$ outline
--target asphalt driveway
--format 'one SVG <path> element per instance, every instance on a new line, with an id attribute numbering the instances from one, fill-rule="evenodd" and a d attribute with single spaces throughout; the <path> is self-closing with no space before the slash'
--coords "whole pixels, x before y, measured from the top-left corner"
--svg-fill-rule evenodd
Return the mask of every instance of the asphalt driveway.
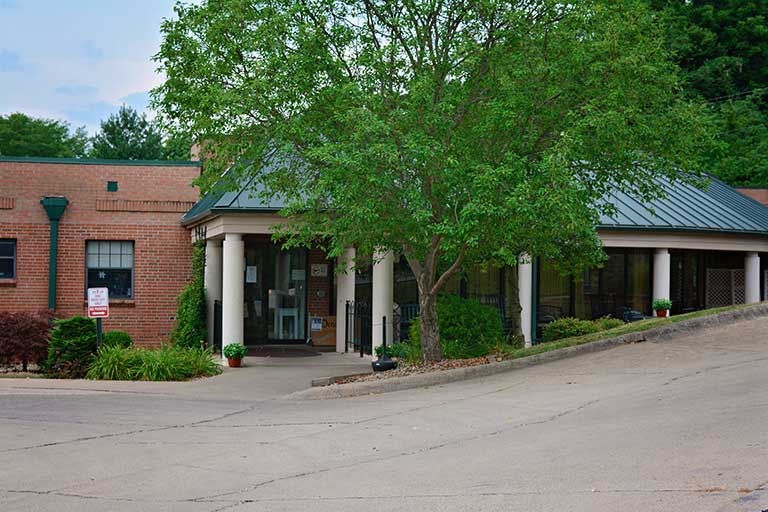
<path id="1" fill-rule="evenodd" d="M 425 389 L 331 401 L 292 401 L 242 393 L 243 381 L 228 394 L 225 378 L 213 382 L 215 391 L 194 393 L 188 385 L 143 386 L 102 383 L 91 389 L 56 383 L 45 386 L 0 379 L 0 510 L 89 510 L 380 511 L 422 510 L 627 511 L 759 511 L 768 508 L 768 493 L 761 490 L 768 479 L 768 320 L 761 318 L 662 343 L 642 343 L 481 379 Z"/>

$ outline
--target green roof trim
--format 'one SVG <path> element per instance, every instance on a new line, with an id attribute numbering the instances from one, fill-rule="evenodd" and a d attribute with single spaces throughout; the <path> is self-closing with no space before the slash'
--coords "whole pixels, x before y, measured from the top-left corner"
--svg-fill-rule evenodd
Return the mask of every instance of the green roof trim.
<path id="1" fill-rule="evenodd" d="M 665 197 L 646 203 L 620 191 L 612 191 L 604 201 L 615 205 L 616 211 L 613 216 L 602 215 L 598 229 L 625 230 L 696 232 L 748 234 L 768 236 L 768 207 L 736 190 L 715 178 L 709 177 L 709 184 L 703 189 L 686 183 L 674 182 L 661 178 L 656 179 L 658 185 L 665 190 Z"/>
<path id="2" fill-rule="evenodd" d="M 279 212 L 287 205 L 286 201 L 276 197 L 265 200 L 265 191 L 262 185 L 256 182 L 255 176 L 239 178 L 240 185 L 233 187 L 229 190 L 223 189 L 215 190 L 208 193 L 193 206 L 183 217 L 181 221 L 183 225 L 189 225 L 209 215 L 219 213 L 272 213 Z M 227 179 L 226 173 L 220 183 Z"/>
<path id="3" fill-rule="evenodd" d="M 134 166 L 185 167 L 199 167 L 203 164 L 199 161 L 175 160 L 131 160 L 89 159 L 45 157 L 0 156 L 0 162 L 35 163 L 67 164 L 86 165 L 111 165 Z"/>
<path id="4" fill-rule="evenodd" d="M 665 191 L 665 197 L 646 204 L 633 196 L 617 190 L 610 192 L 603 201 L 613 204 L 617 210 L 612 216 L 601 215 L 597 228 L 603 230 L 648 231 L 717 233 L 725 233 L 745 235 L 768 236 L 768 207 L 731 187 L 713 177 L 709 177 L 708 185 L 703 188 L 677 181 L 673 182 L 665 178 L 656 178 L 656 184 Z M 265 200 L 268 196 L 252 176 L 240 179 L 240 184 L 229 191 L 215 191 L 207 194 L 182 217 L 182 224 L 187 225 L 197 222 L 210 215 L 228 213 L 257 213 L 278 212 L 286 206 L 286 202 L 279 197 Z"/>

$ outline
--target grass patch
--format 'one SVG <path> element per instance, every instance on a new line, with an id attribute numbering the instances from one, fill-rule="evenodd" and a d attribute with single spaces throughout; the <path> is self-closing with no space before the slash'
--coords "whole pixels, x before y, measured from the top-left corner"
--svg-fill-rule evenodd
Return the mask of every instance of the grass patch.
<path id="1" fill-rule="evenodd" d="M 550 351 L 579 345 L 632 333 L 639 332 L 692 319 L 713 315 L 722 312 L 746 308 L 756 304 L 741 304 L 709 309 L 663 318 L 652 318 L 624 324 L 618 327 L 585 335 L 566 338 L 550 342 L 541 343 L 528 347 L 513 350 L 504 356 L 505 360 L 525 357 Z"/>

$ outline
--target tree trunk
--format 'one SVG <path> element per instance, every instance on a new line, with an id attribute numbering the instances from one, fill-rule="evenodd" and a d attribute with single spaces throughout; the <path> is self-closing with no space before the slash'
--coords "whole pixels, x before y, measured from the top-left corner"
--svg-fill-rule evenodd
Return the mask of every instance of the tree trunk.
<path id="1" fill-rule="evenodd" d="M 442 357 L 442 352 L 439 340 L 439 327 L 436 304 L 437 300 L 436 295 L 427 293 L 420 293 L 419 300 L 420 307 L 419 316 L 419 330 L 422 354 L 425 362 L 441 361 Z"/>
<path id="2" fill-rule="evenodd" d="M 432 241 L 431 248 L 423 262 L 416 258 L 405 248 L 404 253 L 416 278 L 419 294 L 419 331 L 422 356 L 425 362 L 441 361 L 442 357 L 437 309 L 437 297 L 440 290 L 445 284 L 446 280 L 458 271 L 463 260 L 466 248 L 464 246 L 451 266 L 438 278 L 436 278 L 436 269 L 439 253 L 439 246 L 440 238 L 435 236 Z"/>

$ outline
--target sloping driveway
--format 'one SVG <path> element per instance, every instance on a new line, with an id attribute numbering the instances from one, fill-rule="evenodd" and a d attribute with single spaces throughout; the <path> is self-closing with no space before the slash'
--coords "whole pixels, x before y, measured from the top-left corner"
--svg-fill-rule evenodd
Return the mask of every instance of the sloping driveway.
<path id="1" fill-rule="evenodd" d="M 768 320 L 761 318 L 662 343 L 642 343 L 486 378 L 427 389 L 340 400 L 303 402 L 242 397 L 239 392 L 190 395 L 184 386 L 157 393 L 135 388 L 109 391 L 15 388 L 16 384 L 0 380 L 0 510 L 89 510 L 380 511 L 422 510 L 621 511 L 759 511 L 768 507 L 763 486 L 768 479 Z"/>

